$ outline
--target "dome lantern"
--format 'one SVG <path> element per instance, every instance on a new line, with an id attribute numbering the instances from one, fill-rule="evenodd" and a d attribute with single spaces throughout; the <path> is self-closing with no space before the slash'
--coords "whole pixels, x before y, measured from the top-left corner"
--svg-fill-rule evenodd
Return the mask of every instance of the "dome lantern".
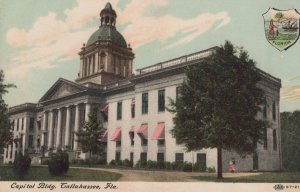
<path id="1" fill-rule="evenodd" d="M 110 26 L 115 27 L 116 22 L 116 18 L 117 16 L 115 11 L 112 7 L 112 5 L 108 2 L 105 7 L 105 8 L 101 10 L 100 15 L 100 20 L 101 26 Z"/>

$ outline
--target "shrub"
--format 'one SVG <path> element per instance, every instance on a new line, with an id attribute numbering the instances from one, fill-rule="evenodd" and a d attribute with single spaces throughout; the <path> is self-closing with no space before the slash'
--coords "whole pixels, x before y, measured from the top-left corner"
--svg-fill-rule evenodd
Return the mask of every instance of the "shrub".
<path id="1" fill-rule="evenodd" d="M 116 160 L 116 165 L 118 166 L 122 166 L 123 164 L 122 160 Z"/>
<path id="2" fill-rule="evenodd" d="M 146 168 L 147 166 L 147 161 L 144 161 L 138 160 L 135 165 L 135 167 L 140 168 Z"/>
<path id="3" fill-rule="evenodd" d="M 172 169 L 175 170 L 183 170 L 183 162 L 173 162 L 172 165 Z"/>
<path id="4" fill-rule="evenodd" d="M 163 161 L 157 161 L 157 165 L 156 168 L 161 169 L 165 169 L 165 162 Z"/>
<path id="5" fill-rule="evenodd" d="M 69 166 L 69 160 L 68 155 L 67 153 L 60 150 L 58 150 L 57 153 L 52 156 L 49 161 L 48 165 L 48 169 L 51 175 L 55 176 L 59 176 L 63 175 L 68 172 Z"/>
<path id="6" fill-rule="evenodd" d="M 31 164 L 31 159 L 27 153 L 23 156 L 24 155 L 20 152 L 15 159 L 13 163 L 13 170 L 14 174 L 18 177 L 18 179 L 22 180 L 26 174 L 27 174 Z"/>
<path id="7" fill-rule="evenodd" d="M 115 166 L 116 165 L 116 161 L 115 160 L 111 160 L 109 163 L 110 166 Z"/>
<path id="8" fill-rule="evenodd" d="M 172 166 L 171 162 L 164 162 L 164 168 L 170 170 L 172 170 Z"/>
<path id="9" fill-rule="evenodd" d="M 194 165 L 193 170 L 196 171 L 201 172 L 205 172 L 207 170 L 206 166 L 202 164 L 197 163 L 195 164 Z"/>
<path id="10" fill-rule="evenodd" d="M 127 167 L 132 167 L 133 165 L 133 163 L 127 159 L 126 158 L 123 162 L 123 165 Z"/>
<path id="11" fill-rule="evenodd" d="M 213 173 L 217 171 L 216 170 L 215 167 L 208 167 L 207 169 L 209 173 Z"/>
<path id="12" fill-rule="evenodd" d="M 147 168 L 149 169 L 153 169 L 157 168 L 157 162 L 156 161 L 148 160 L 147 163 Z"/>
<path id="13" fill-rule="evenodd" d="M 182 170 L 185 172 L 192 172 L 192 163 L 184 162 L 183 165 Z"/>

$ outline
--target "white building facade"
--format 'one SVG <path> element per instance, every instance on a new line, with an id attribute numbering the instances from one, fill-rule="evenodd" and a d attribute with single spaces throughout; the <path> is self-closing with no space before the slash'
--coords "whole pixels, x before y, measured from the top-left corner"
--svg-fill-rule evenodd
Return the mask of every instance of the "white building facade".
<path id="1" fill-rule="evenodd" d="M 107 143 L 106 156 L 106 161 L 127 159 L 135 163 L 139 160 L 168 161 L 185 161 L 205 164 L 206 167 L 217 167 L 217 149 L 205 149 L 187 153 L 183 146 L 177 145 L 175 140 L 169 132 L 174 126 L 172 119 L 174 115 L 166 110 L 170 98 L 175 100 L 178 95 L 178 90 L 185 78 L 184 69 L 188 66 L 197 64 L 214 51 L 216 47 L 205 50 L 137 70 L 137 75 L 132 73 L 134 53 L 121 34 L 116 30 L 115 26 L 117 15 L 108 2 L 100 14 L 100 27 L 81 48 L 80 54 L 80 71 L 75 82 L 60 78 L 45 94 L 37 103 L 28 103 L 12 107 L 8 110 L 14 135 L 14 141 L 8 144 L 4 152 L 4 163 L 12 162 L 18 152 L 27 150 L 34 157 L 40 157 L 43 149 L 46 156 L 60 148 L 69 152 L 71 158 L 84 159 L 89 158 L 87 154 L 81 152 L 77 142 L 75 132 L 79 131 L 91 112 L 97 112 L 100 121 L 107 130 L 104 137 Z M 258 145 L 257 153 L 242 159 L 233 152 L 223 151 L 223 170 L 228 172 L 228 163 L 233 158 L 237 161 L 237 171 L 264 170 L 281 170 L 281 135 L 279 115 L 279 94 L 281 85 L 280 80 L 264 72 L 259 70 L 263 80 L 257 85 L 264 90 L 268 103 L 264 108 L 264 112 L 257 115 L 257 118 L 266 118 L 272 123 L 266 132 L 264 143 Z"/>

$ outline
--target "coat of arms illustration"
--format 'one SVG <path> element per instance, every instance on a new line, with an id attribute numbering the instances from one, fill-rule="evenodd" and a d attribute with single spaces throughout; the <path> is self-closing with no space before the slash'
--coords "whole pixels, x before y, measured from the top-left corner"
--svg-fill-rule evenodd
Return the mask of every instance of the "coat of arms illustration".
<path id="1" fill-rule="evenodd" d="M 274 8 L 270 8 L 267 12 L 263 14 L 264 20 L 264 24 L 265 34 L 267 39 L 269 43 L 280 51 L 286 50 L 290 47 L 296 43 L 299 37 L 299 23 L 300 15 L 296 9 L 283 10 L 279 10 Z"/>

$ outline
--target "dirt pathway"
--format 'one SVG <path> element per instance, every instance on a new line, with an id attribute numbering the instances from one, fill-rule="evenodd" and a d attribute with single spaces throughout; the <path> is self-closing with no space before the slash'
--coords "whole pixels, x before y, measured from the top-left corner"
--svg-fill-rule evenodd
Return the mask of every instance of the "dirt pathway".
<path id="1" fill-rule="evenodd" d="M 96 168 L 74 167 L 69 167 L 71 168 L 88 169 L 105 171 L 119 173 L 123 175 L 120 179 L 119 181 L 134 181 L 155 182 L 195 182 L 195 181 L 199 182 L 199 180 L 193 179 L 192 176 L 216 176 L 216 173 L 211 173 L 187 172 L 165 171 L 136 170 L 124 169 L 116 169 Z M 224 178 L 225 177 L 234 177 L 251 176 L 258 175 L 262 173 L 223 173 Z"/>

